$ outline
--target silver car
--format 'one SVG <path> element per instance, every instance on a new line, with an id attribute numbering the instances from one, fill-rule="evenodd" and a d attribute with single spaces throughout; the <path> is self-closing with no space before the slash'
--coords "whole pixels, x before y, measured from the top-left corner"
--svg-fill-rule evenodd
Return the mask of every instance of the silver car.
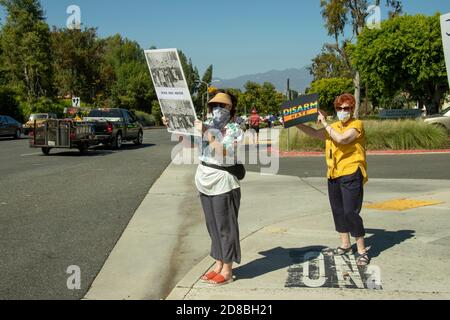
<path id="1" fill-rule="evenodd" d="M 425 123 L 445 128 L 450 132 L 450 108 L 448 108 L 444 110 L 439 114 L 435 115 L 425 118 Z"/>

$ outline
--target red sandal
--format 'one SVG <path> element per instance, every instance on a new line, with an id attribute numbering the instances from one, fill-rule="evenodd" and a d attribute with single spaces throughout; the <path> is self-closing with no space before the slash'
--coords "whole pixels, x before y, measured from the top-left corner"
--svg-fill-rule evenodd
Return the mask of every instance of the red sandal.
<path id="1" fill-rule="evenodd" d="M 214 278 L 219 274 L 213 271 L 212 271 L 206 274 L 203 277 L 202 276 L 200 280 L 204 282 L 208 282 L 214 279 Z"/>
<path id="2" fill-rule="evenodd" d="M 234 281 L 233 277 L 228 280 L 225 279 L 223 275 L 219 274 L 207 283 L 211 284 L 209 285 L 216 286 L 221 286 L 229 284 L 233 282 Z"/>

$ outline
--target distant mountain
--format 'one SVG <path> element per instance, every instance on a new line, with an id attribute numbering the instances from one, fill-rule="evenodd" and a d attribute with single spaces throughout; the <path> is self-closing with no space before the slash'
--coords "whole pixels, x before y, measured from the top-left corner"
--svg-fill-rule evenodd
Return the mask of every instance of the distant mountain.
<path id="1" fill-rule="evenodd" d="M 220 88 L 231 88 L 244 89 L 245 84 L 249 81 L 255 82 L 261 84 L 265 82 L 269 82 L 273 84 L 279 92 L 286 92 L 287 86 L 287 79 L 290 79 L 290 85 L 291 89 L 303 93 L 308 86 L 309 86 L 313 79 L 307 67 L 300 69 L 293 68 L 281 71 L 276 70 L 268 71 L 270 72 L 242 76 L 232 79 L 216 79 L 221 81 L 213 84 L 213 85 Z"/>

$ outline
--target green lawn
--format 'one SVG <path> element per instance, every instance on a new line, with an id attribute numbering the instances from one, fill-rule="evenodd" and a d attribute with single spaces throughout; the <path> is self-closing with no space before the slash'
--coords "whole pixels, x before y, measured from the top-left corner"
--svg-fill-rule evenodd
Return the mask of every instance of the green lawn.
<path id="1" fill-rule="evenodd" d="M 389 120 L 383 121 L 370 120 L 364 121 L 366 132 L 368 150 L 401 150 L 442 149 L 450 147 L 448 133 L 443 129 L 426 124 L 420 120 Z M 280 138 L 280 151 L 323 151 L 325 147 L 325 143 L 319 140 L 308 137 L 302 132 L 296 128 L 291 128 L 289 134 L 289 144 L 288 141 L 288 131 L 283 129 Z M 316 124 L 312 125 L 317 128 Z"/>

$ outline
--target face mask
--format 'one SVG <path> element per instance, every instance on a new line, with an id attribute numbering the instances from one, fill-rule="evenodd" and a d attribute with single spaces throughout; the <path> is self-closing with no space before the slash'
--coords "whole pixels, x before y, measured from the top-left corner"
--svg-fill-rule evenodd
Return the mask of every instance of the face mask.
<path id="1" fill-rule="evenodd" d="M 225 108 L 222 108 L 218 107 L 213 109 L 213 124 L 214 128 L 218 129 L 222 129 L 227 125 L 231 118 L 231 115 L 229 110 Z"/>
<path id="2" fill-rule="evenodd" d="M 337 113 L 337 116 L 340 121 L 345 122 L 349 120 L 350 120 L 351 116 L 351 112 L 341 111 Z"/>

